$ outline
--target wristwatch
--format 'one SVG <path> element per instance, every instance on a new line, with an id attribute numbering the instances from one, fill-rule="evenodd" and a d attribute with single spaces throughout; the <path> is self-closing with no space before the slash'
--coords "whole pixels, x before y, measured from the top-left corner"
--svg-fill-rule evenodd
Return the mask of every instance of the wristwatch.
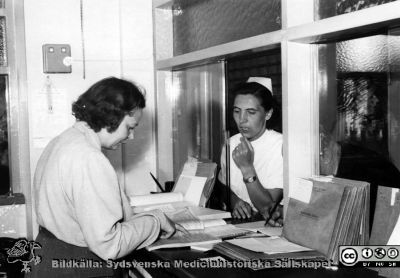
<path id="1" fill-rule="evenodd" d="M 251 183 L 256 181 L 257 180 L 257 176 L 251 176 L 247 178 L 243 178 L 244 183 Z"/>

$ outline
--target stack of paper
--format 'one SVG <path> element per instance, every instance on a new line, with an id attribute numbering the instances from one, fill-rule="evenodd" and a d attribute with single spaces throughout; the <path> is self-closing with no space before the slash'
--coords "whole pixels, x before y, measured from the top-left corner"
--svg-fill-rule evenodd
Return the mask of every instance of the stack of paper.
<path id="1" fill-rule="evenodd" d="M 314 262 L 318 260 L 325 260 L 324 256 L 318 252 L 289 242 L 279 237 L 265 237 L 263 241 L 257 241 L 262 238 L 250 238 L 239 240 L 226 241 L 215 244 L 213 248 L 215 251 L 232 259 L 237 260 L 250 262 L 251 261 L 260 261 L 265 263 L 251 267 L 256 270 L 275 266 L 274 263 L 277 259 L 282 259 L 281 262 L 285 259 L 299 260 L 303 262 L 310 260 Z M 250 250 L 253 249 L 257 251 Z"/>
<path id="2" fill-rule="evenodd" d="M 232 259 L 236 260 L 249 261 L 256 260 L 268 262 L 269 260 L 270 263 L 251 268 L 256 270 L 273 266 L 276 259 L 293 259 L 306 260 L 310 259 L 314 260 L 324 260 L 324 256 L 320 253 L 309 248 L 291 242 L 280 236 L 282 232 L 282 227 L 264 227 L 265 220 L 247 223 L 237 224 L 234 227 L 249 231 L 249 234 L 219 243 L 215 244 L 213 248 L 218 252 Z"/>
<path id="3" fill-rule="evenodd" d="M 336 263 L 338 259 L 337 254 L 339 245 L 363 245 L 367 244 L 369 235 L 369 184 L 365 182 L 329 177 L 316 176 L 312 178 L 298 180 L 298 184 L 289 190 L 289 201 L 283 229 L 283 236 L 288 240 L 303 246 L 311 248 L 320 252 Z"/>
<path id="4" fill-rule="evenodd" d="M 256 252 L 261 252 L 267 254 L 272 254 L 287 253 L 308 251 L 312 251 L 312 249 L 290 242 L 283 238 L 276 236 L 270 237 L 264 237 L 242 238 L 232 239 L 226 241 L 228 242 L 246 249 Z"/>

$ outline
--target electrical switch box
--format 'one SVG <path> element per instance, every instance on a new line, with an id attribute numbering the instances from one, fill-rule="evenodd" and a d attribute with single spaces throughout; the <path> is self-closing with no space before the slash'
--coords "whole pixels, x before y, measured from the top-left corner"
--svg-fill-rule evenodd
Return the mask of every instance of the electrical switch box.
<path id="1" fill-rule="evenodd" d="M 46 44 L 42 46 L 43 58 L 43 73 L 72 73 L 71 60 L 71 50 L 70 45 L 66 44 Z"/>

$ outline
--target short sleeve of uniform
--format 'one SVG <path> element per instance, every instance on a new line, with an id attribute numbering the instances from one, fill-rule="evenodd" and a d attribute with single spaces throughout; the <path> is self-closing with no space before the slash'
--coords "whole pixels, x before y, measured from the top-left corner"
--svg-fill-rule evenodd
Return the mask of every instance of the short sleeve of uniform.
<path id="1" fill-rule="evenodd" d="M 221 168 L 219 172 L 218 179 L 222 184 L 226 184 L 226 147 L 224 146 L 221 152 L 221 159 L 220 157 Z"/>
<path id="2" fill-rule="evenodd" d="M 263 182 L 263 187 L 267 189 L 279 188 L 283 189 L 283 167 L 282 144 L 282 140 L 278 140 L 271 149 L 272 151 L 271 150 L 268 166 L 265 172 L 265 178 L 266 182 L 264 184 Z"/>

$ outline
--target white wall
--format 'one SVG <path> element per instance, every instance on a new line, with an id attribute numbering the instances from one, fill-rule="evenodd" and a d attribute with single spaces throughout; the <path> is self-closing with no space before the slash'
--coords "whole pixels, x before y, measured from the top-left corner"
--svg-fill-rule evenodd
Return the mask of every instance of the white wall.
<path id="1" fill-rule="evenodd" d="M 128 142 L 125 146 L 126 152 L 124 156 L 125 172 L 125 182 L 128 194 L 147 194 L 151 191 L 156 191 L 156 186 L 149 173 L 151 170 L 155 175 L 156 171 L 156 155 L 154 127 L 155 121 L 155 92 L 154 69 L 153 34 L 152 19 L 152 1 L 146 0 L 121 0 L 122 14 L 121 12 L 122 50 L 122 72 L 123 76 L 138 81 L 146 90 L 146 106 L 145 113 L 140 124 L 135 131 L 135 140 Z"/>
<path id="2" fill-rule="evenodd" d="M 107 153 L 120 176 L 121 182 L 125 182 L 128 193 L 142 194 L 154 190 L 155 186 L 149 176 L 148 171 L 155 171 L 156 167 L 154 133 L 154 87 L 152 25 L 151 1 L 145 0 L 83 0 L 84 39 L 86 62 L 85 78 L 83 78 L 83 71 L 80 5 L 80 0 L 25 0 L 25 24 L 26 40 L 27 78 L 29 101 L 30 152 L 32 177 L 45 143 L 64 129 L 68 128 L 75 121 L 70 111 L 71 103 L 92 84 L 102 78 L 110 76 L 122 77 L 131 80 L 145 88 L 147 92 L 146 97 L 147 101 L 144 115 L 136 132 L 134 141 L 125 145 L 123 151 L 119 150 L 113 153 Z M 70 44 L 73 59 L 72 74 L 50 74 L 53 103 L 58 105 L 53 114 L 46 114 L 43 110 L 43 105 L 40 100 L 45 99 L 41 93 L 45 91 L 46 74 L 43 73 L 42 62 L 42 45 L 47 43 L 62 44 Z M 121 167 L 125 167 L 126 172 L 124 176 Z"/>

